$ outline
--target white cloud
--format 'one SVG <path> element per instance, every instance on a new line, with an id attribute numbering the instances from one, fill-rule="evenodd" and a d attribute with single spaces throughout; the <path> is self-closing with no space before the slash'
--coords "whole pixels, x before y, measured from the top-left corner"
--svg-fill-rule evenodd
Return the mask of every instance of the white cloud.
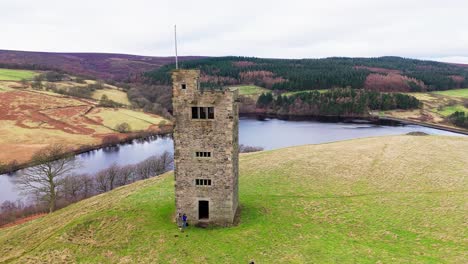
<path id="1" fill-rule="evenodd" d="M 202 0 L 198 1 L 142 0 L 127 1 L 123 0 L 106 1 L 86 0 L 75 1 L 43 0 L 1 0 L 0 33 L 0 49 L 91 52 L 106 52 L 127 53 L 160 56 L 169 56 L 173 54 L 173 25 L 177 22 L 179 35 L 179 49 L 181 55 L 236 55 L 293 58 L 340 56 L 376 56 L 393 55 L 417 58 L 434 58 L 445 61 L 458 62 L 467 62 L 468 54 L 468 20 L 464 19 L 468 6 L 468 2 L 463 0 L 353 0 L 319 0 L 259 1 L 246 0 L 226 1 Z"/>

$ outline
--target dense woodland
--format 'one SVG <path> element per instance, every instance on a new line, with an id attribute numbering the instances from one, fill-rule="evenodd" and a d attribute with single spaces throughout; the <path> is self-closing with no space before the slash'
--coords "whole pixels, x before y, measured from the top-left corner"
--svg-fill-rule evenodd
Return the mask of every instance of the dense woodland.
<path id="1" fill-rule="evenodd" d="M 202 87 L 208 87 L 239 84 L 254 84 L 271 89 L 293 91 L 326 89 L 338 87 L 364 88 L 366 80 L 370 74 L 385 76 L 389 75 L 403 77 L 404 84 L 408 86 L 412 91 L 425 90 L 443 90 L 468 86 L 468 67 L 431 61 L 425 61 L 395 57 L 367 58 L 346 58 L 306 59 L 265 59 L 245 57 L 217 57 L 181 62 L 181 68 L 199 68 L 202 73 Z M 175 66 L 171 64 L 145 74 L 148 82 L 155 84 L 170 85 L 170 72 Z"/>
<path id="2" fill-rule="evenodd" d="M 421 104 L 419 100 L 412 96 L 395 93 L 381 93 L 359 89 L 343 88 L 338 88 L 322 93 L 317 91 L 303 92 L 298 93 L 288 96 L 279 95 L 275 96 L 271 93 L 264 93 L 258 98 L 257 107 L 266 110 L 269 112 L 286 115 L 344 116 L 361 116 L 368 115 L 370 110 L 412 109 L 419 108 Z"/>

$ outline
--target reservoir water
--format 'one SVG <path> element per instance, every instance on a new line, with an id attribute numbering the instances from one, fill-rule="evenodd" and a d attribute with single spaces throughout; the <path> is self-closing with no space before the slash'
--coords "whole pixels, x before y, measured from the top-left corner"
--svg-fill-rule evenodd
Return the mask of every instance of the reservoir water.
<path id="1" fill-rule="evenodd" d="M 241 145 L 260 146 L 267 150 L 306 144 L 315 144 L 359 138 L 388 135 L 397 135 L 417 131 L 435 135 L 464 136 L 464 135 L 436 129 L 413 125 L 406 125 L 394 122 L 390 123 L 372 122 L 361 120 L 325 122 L 307 120 L 305 121 L 282 120 L 271 118 L 261 118 L 241 117 L 239 128 L 239 140 Z M 135 140 L 130 143 L 120 145 L 115 148 L 101 149 L 81 154 L 76 157 L 82 167 L 76 170 L 77 174 L 87 173 L 92 174 L 108 167 L 114 163 L 121 165 L 135 164 L 151 156 L 167 151 L 173 152 L 173 144 L 171 136 L 159 136 L 141 140 Z M 20 172 L 10 175 L 0 175 L 0 203 L 6 200 L 14 201 L 21 198 L 12 180 Z"/>

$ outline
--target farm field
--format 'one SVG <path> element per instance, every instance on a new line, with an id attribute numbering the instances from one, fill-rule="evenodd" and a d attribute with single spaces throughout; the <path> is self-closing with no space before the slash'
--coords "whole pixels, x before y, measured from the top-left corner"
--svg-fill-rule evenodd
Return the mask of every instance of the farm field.
<path id="1" fill-rule="evenodd" d="M 65 96 L 46 91 L 37 91 L 25 89 L 8 88 L 0 90 L 0 148 L 10 150 L 0 152 L 0 163 L 6 164 L 15 161 L 22 163 L 27 162 L 33 154 L 41 148 L 53 143 L 60 143 L 74 149 L 87 145 L 100 145 L 106 136 L 115 134 L 124 139 L 128 134 L 119 134 L 114 129 L 117 122 L 127 122 L 132 124 L 132 132 L 152 130 L 157 130 L 163 118 L 154 115 L 127 109 L 110 109 L 97 107 L 97 103 L 87 99 L 82 99 Z M 100 112 L 110 114 L 98 115 L 94 114 Z"/>
<path id="2" fill-rule="evenodd" d="M 438 110 L 438 113 L 446 117 L 449 116 L 455 112 L 459 111 L 464 112 L 468 112 L 468 108 L 464 106 L 461 104 L 455 104 L 457 105 L 447 106 L 443 107 L 442 109 Z"/>
<path id="3" fill-rule="evenodd" d="M 458 97 L 467 98 L 468 100 L 468 88 L 464 88 L 466 89 L 459 89 L 443 91 L 433 92 L 436 94 L 444 95 L 447 96 Z"/>
<path id="4" fill-rule="evenodd" d="M 29 80 L 33 78 L 37 73 L 33 71 L 26 70 L 8 69 L 0 68 L 0 81 L 19 81 L 23 79 Z"/>
<path id="5" fill-rule="evenodd" d="M 105 88 L 107 89 L 103 89 L 97 90 L 93 93 L 92 98 L 98 100 L 100 100 L 103 95 L 105 95 L 111 100 L 124 105 L 130 105 L 130 102 L 127 95 L 124 91 L 113 89 Z"/>
<path id="6" fill-rule="evenodd" d="M 270 91 L 270 90 L 254 85 L 243 85 L 239 86 L 232 86 L 239 89 L 239 95 L 250 96 L 259 96 L 261 93 Z"/>
<path id="7" fill-rule="evenodd" d="M 174 180 L 172 172 L 147 180 L 138 182 L 82 201 L 41 218 L 16 226 L 0 229 L 0 262 L 15 263 L 35 262 L 132 263 L 247 263 L 253 259 L 256 263 L 464 263 L 466 259 L 466 210 L 468 179 L 468 139 L 463 137 L 425 136 L 404 135 L 359 139 L 316 145 L 309 145 L 240 155 L 240 192 L 241 216 L 239 226 L 227 228 L 200 228 L 190 227 L 183 233 L 179 232 L 174 221 Z"/>
<path id="8" fill-rule="evenodd" d="M 380 113 L 383 116 L 392 117 L 414 121 L 443 126 L 450 128 L 457 128 L 445 119 L 456 111 L 464 111 L 468 112 L 467 104 L 468 106 L 468 98 L 464 98 L 461 96 L 454 96 L 454 94 L 459 95 L 463 94 L 462 92 L 455 90 L 450 90 L 450 91 L 426 93 L 408 93 L 421 101 L 423 105 L 421 109 L 415 110 L 400 110 L 384 111 Z"/>
<path id="9" fill-rule="evenodd" d="M 288 96 L 294 95 L 299 93 L 306 92 L 310 92 L 314 90 L 302 90 L 304 91 L 299 91 L 289 92 L 283 93 L 283 95 Z M 324 93 L 328 91 L 328 89 L 323 89 L 319 90 L 316 90 L 320 93 Z"/>
<path id="10" fill-rule="evenodd" d="M 126 122 L 130 125 L 132 131 L 138 131 L 145 130 L 154 125 L 158 125 L 165 120 L 158 116 L 141 112 L 136 112 L 131 110 L 125 109 L 98 108 L 97 108 L 91 111 L 87 116 L 91 119 L 101 123 L 105 126 L 111 129 L 115 128 L 119 124 Z"/>

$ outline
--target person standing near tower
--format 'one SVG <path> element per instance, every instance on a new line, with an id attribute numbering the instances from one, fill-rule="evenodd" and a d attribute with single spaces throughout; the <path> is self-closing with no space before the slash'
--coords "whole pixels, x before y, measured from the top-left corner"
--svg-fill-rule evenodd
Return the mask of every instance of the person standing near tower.
<path id="1" fill-rule="evenodd" d="M 182 215 L 181 213 L 178 213 L 176 217 L 176 222 L 178 227 L 181 232 L 183 228 L 183 224 Z"/>
<path id="2" fill-rule="evenodd" d="M 182 217 L 183 228 L 184 230 L 187 226 L 187 215 L 184 213 Z"/>

